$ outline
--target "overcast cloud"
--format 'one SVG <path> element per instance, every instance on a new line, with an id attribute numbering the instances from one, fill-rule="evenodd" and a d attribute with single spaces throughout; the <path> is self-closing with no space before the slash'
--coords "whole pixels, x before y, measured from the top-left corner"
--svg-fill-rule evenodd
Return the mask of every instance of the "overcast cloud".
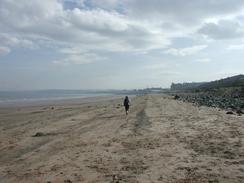
<path id="1" fill-rule="evenodd" d="M 0 62 L 1 76 L 0 83 L 7 83 L 9 77 L 16 77 L 19 83 L 25 83 L 25 77 L 22 77 L 22 72 L 25 72 L 26 77 L 33 78 L 28 84 L 18 85 L 10 79 L 8 85 L 0 89 L 23 89 L 56 88 L 136 88 L 145 87 L 153 83 L 158 86 L 168 87 L 171 82 L 216 79 L 221 76 L 214 72 L 221 62 L 228 68 L 228 64 L 233 66 L 232 70 L 243 68 L 242 57 L 244 34 L 244 0 L 190 0 L 186 1 L 178 0 L 68 0 L 0 0 Z M 40 87 L 33 88 L 31 83 L 35 81 L 36 74 L 41 70 L 49 74 L 43 74 L 42 77 L 51 78 L 48 83 L 40 83 Z M 142 68 L 150 66 L 154 66 L 156 72 L 150 71 L 145 74 Z M 114 79 L 114 74 L 119 81 L 123 81 L 119 87 Z M 65 75 L 64 83 L 57 82 L 61 76 Z M 163 65 L 167 65 L 160 71 L 155 67 Z M 174 75 L 162 75 L 161 73 L 182 73 Z M 122 75 L 128 66 L 127 76 Z M 223 50 L 228 50 L 228 56 L 226 54 Z M 24 68 L 31 68 L 27 72 Z M 200 64 L 204 64 L 204 69 Z M 202 72 L 200 75 L 198 69 Z M 192 77 L 195 74 L 199 76 Z"/>

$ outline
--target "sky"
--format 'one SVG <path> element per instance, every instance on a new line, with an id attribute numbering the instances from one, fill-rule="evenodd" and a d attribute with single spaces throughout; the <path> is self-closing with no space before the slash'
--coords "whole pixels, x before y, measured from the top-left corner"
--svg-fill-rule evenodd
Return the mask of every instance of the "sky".
<path id="1" fill-rule="evenodd" d="M 28 90 L 51 89 L 136 89 L 150 87 L 170 87 L 171 82 L 197 82 L 214 80 L 230 76 L 244 73 L 244 0 L 238 0 L 127 0 L 0 0 L 0 90 Z"/>

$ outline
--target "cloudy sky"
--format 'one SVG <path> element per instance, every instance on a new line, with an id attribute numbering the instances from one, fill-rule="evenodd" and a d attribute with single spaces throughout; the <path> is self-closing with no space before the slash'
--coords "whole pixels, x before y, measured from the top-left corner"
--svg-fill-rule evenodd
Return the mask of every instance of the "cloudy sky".
<path id="1" fill-rule="evenodd" d="M 124 89 L 151 87 L 169 87 L 172 82 L 197 81 L 209 81 L 237 74 L 244 73 L 244 0 L 238 0 L 141 0 L 0 0 L 0 90 L 62 89 Z"/>

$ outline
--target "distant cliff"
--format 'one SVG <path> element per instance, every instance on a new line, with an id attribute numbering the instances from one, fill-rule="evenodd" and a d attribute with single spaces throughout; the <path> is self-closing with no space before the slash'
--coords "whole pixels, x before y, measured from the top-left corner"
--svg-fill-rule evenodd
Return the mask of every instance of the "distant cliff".
<path id="1" fill-rule="evenodd" d="M 172 83 L 171 88 L 171 90 L 175 91 L 176 90 L 182 91 L 197 90 L 207 90 L 223 88 L 234 87 L 244 87 L 244 75 L 238 75 L 234 76 L 218 80 L 209 82 L 189 83 L 176 83 L 178 84 Z"/>
<path id="2" fill-rule="evenodd" d="M 181 90 L 179 91 L 184 90 L 189 90 L 197 88 L 202 85 L 206 83 L 205 82 L 201 82 L 197 83 L 198 82 L 194 82 L 192 83 L 172 83 L 171 86 L 171 90 Z"/>
<path id="3" fill-rule="evenodd" d="M 180 100 L 194 103 L 201 106 L 202 105 L 210 107 L 215 107 L 224 109 L 228 111 L 227 114 L 231 114 L 244 115 L 244 75 L 237 75 L 235 76 L 226 78 L 214 81 L 203 83 L 192 83 L 172 84 L 171 89 L 174 95 L 174 98 Z"/>
<path id="4" fill-rule="evenodd" d="M 200 89 L 217 89 L 221 88 L 236 87 L 240 87 L 244 86 L 244 75 L 238 75 L 236 76 L 230 77 L 223 79 L 218 80 L 210 82 L 204 84 L 199 86 Z"/>

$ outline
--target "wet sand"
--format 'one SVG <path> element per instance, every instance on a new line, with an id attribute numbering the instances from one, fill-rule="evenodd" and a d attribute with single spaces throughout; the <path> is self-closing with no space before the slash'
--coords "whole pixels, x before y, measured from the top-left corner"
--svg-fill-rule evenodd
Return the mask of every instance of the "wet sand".
<path id="1" fill-rule="evenodd" d="M 97 102 L 65 103 L 55 105 L 15 107 L 0 107 L 0 182 L 6 183 L 23 182 L 27 183 L 38 182 L 42 183 L 79 182 L 132 182 L 199 183 L 244 183 L 244 116 L 226 115 L 224 111 L 212 108 L 192 106 L 192 104 L 174 100 L 165 95 L 145 95 L 133 98 L 130 114 L 126 117 L 122 105 L 122 99 L 105 100 Z"/>

